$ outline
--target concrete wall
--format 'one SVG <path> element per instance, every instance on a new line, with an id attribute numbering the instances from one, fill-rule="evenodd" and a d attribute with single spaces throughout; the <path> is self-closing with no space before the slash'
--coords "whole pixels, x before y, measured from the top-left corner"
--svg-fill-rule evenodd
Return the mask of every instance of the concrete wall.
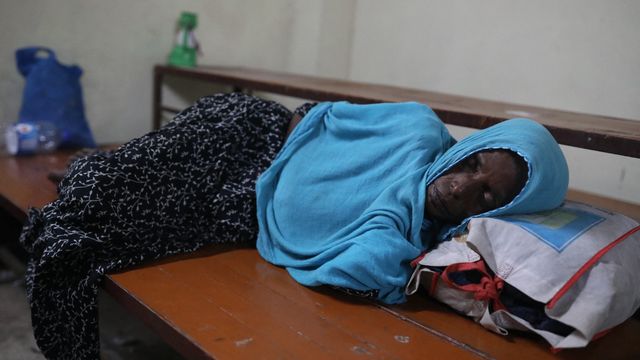
<path id="1" fill-rule="evenodd" d="M 537 1 L 515 0 L 464 1 L 460 0 L 438 1 L 421 1 L 417 0 L 397 2 L 376 0 L 358 2 L 352 45 L 350 79 L 386 83 L 487 99 L 640 120 L 640 2 L 619 0 L 543 0 Z M 571 187 L 640 203 L 640 160 L 563 147 L 570 165 Z M 460 136 L 469 132 L 455 128 L 452 133 Z"/>
<path id="2" fill-rule="evenodd" d="M 92 0 L 23 0 L 0 2 L 0 23 L 2 27 L 0 34 L 0 120 L 9 122 L 17 115 L 23 81 L 15 69 L 13 51 L 18 47 L 30 45 L 45 45 L 55 49 L 61 61 L 81 64 L 85 72 L 82 79 L 87 114 L 98 142 L 123 141 L 146 132 L 150 129 L 152 64 L 165 62 L 172 45 L 177 18 L 182 10 L 196 11 L 200 16 L 199 34 L 203 44 L 204 54 L 201 62 L 227 64 L 238 64 L 285 70 L 291 34 L 290 30 L 294 17 L 291 1 L 273 0 L 268 2 L 236 0 L 232 1 L 112 0 L 108 1 Z"/>
<path id="3" fill-rule="evenodd" d="M 88 119 L 99 142 L 123 141 L 146 132 L 150 128 L 151 68 L 153 63 L 164 63 L 172 45 L 176 20 L 181 10 L 196 11 L 199 16 L 198 36 L 204 51 L 199 63 L 238 65 L 398 85 L 489 99 L 588 113 L 640 119 L 640 2 L 629 0 L 539 0 L 436 1 L 328 0 L 211 0 L 207 1 L 125 0 L 0 1 L 0 124 L 14 121 L 19 108 L 23 81 L 15 69 L 13 51 L 18 47 L 37 44 L 54 48 L 62 61 L 78 63 L 86 70 L 82 80 Z M 596 152 L 564 148 L 570 163 L 572 187 L 640 203 L 640 160 L 612 156 Z M 165 94 L 176 106 L 182 106 L 212 89 L 206 85 L 175 80 L 166 85 Z M 470 130 L 453 128 L 455 136 L 462 136 Z M 291 107 L 296 101 L 283 99 Z"/>
<path id="4" fill-rule="evenodd" d="M 450 93 L 545 107 L 627 118 L 640 119 L 640 5 L 637 1 L 573 0 L 558 1 L 492 0 L 479 2 L 451 1 L 403 1 L 401 6 L 385 1 L 361 1 L 357 11 L 350 76 L 355 79 L 386 82 Z"/>

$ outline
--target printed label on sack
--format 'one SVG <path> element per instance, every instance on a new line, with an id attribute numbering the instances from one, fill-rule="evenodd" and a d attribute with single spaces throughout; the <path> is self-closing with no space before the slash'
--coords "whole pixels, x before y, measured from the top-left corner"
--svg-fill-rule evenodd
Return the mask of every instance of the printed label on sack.
<path id="1" fill-rule="evenodd" d="M 516 224 L 559 252 L 560 252 L 581 235 L 591 228 L 604 220 L 604 218 L 595 214 L 577 209 L 562 208 L 555 210 L 525 215 L 510 216 L 501 218 L 512 223 Z"/>

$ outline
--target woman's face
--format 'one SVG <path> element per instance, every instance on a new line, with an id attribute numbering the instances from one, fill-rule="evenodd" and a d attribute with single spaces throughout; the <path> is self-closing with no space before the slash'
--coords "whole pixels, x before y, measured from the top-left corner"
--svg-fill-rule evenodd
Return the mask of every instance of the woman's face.
<path id="1" fill-rule="evenodd" d="M 490 150 L 475 153 L 461 161 L 431 183 L 427 188 L 426 215 L 446 223 L 457 224 L 469 216 L 480 214 L 503 206 L 510 202 L 522 189 L 527 178 L 527 167 L 524 159 L 509 150 Z"/>

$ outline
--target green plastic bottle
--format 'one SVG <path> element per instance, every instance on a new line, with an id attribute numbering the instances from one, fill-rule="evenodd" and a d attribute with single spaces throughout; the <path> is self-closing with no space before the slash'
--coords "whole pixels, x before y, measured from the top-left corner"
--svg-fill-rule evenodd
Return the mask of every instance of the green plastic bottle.
<path id="1" fill-rule="evenodd" d="M 197 25 L 197 14 L 189 12 L 182 12 L 179 19 L 178 25 L 179 25 L 176 43 L 171 52 L 168 61 L 169 65 L 185 67 L 196 67 L 196 58 L 199 46 L 194 34 L 194 30 Z"/>

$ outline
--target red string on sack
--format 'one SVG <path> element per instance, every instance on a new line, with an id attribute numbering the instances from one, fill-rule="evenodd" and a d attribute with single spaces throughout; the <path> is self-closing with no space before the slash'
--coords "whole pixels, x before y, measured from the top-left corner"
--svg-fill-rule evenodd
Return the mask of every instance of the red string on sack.
<path id="1" fill-rule="evenodd" d="M 488 272 L 484 261 L 480 260 L 475 262 L 451 264 L 441 274 L 440 278 L 451 287 L 464 291 L 471 292 L 474 294 L 474 299 L 480 301 L 491 302 L 494 309 L 505 309 L 504 305 L 500 301 L 499 296 L 504 286 L 504 280 L 497 276 L 493 276 Z M 450 274 L 455 272 L 468 271 L 478 271 L 481 275 L 480 283 L 473 283 L 462 285 L 456 283 L 449 278 Z"/>

